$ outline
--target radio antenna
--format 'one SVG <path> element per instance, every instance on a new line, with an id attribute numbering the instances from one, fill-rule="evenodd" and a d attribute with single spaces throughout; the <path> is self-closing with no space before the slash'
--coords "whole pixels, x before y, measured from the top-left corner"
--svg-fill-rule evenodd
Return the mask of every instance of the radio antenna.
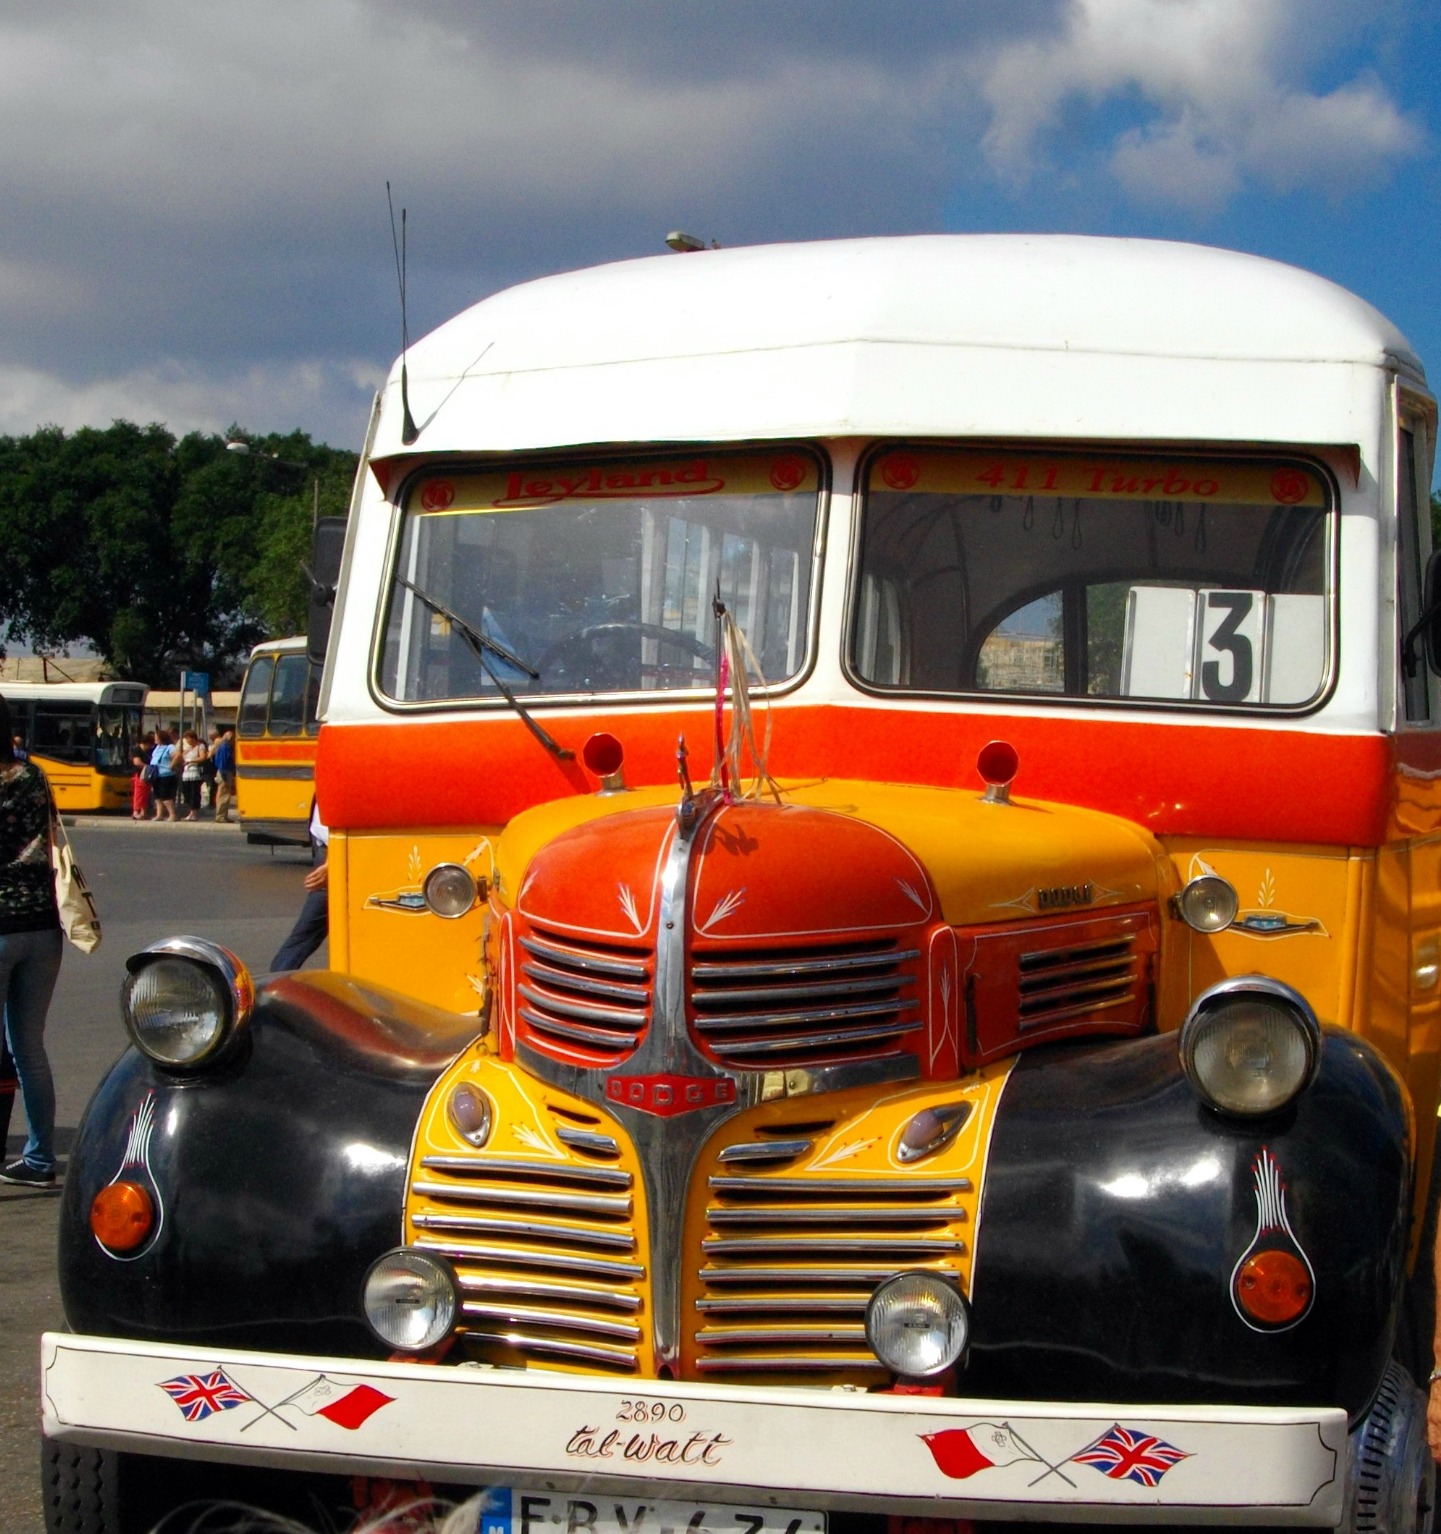
<path id="1" fill-rule="evenodd" d="M 386 190 L 398 282 L 402 325 L 401 384 L 402 424 L 401 436 L 403 444 L 409 446 L 417 440 L 420 433 L 414 421 L 409 404 L 407 362 L 408 344 L 406 235 L 407 209 L 401 208 L 400 233 L 397 239 L 395 214 L 390 182 L 386 180 Z"/>

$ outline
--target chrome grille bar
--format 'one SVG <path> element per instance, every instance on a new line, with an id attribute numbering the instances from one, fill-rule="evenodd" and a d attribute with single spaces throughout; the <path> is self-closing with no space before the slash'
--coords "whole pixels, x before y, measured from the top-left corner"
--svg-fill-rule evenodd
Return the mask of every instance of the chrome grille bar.
<path id="1" fill-rule="evenodd" d="M 634 1236 L 628 1231 L 599 1230 L 592 1227 L 464 1215 L 417 1214 L 412 1217 L 412 1224 L 419 1229 L 458 1232 L 473 1232 L 479 1235 L 510 1236 L 522 1241 L 537 1240 L 552 1240 L 619 1250 L 633 1250 L 635 1246 Z"/>
<path id="2" fill-rule="evenodd" d="M 638 1034 L 629 1032 L 623 1033 L 596 1028 L 539 1014 L 527 1008 L 518 1008 L 519 1014 L 532 1028 L 544 1033 L 553 1034 L 574 1042 L 590 1045 L 620 1053 L 632 1047 Z"/>
<path id="3" fill-rule="evenodd" d="M 852 1019 L 861 1020 L 892 1016 L 902 1011 L 915 1010 L 920 1003 L 913 998 L 892 998 L 884 1001 L 859 1003 L 855 1005 L 739 1013 L 709 1014 L 697 1018 L 697 1026 L 705 1033 L 794 1026 L 808 1024 L 843 1023 Z M 859 1036 L 861 1030 L 847 1030 L 847 1037 Z"/>
<path id="4" fill-rule="evenodd" d="M 543 1009 L 547 1014 L 558 1013 L 561 1017 L 597 1025 L 609 1025 L 616 1029 L 635 1031 L 644 1027 L 645 1014 L 643 1009 L 619 1009 L 594 1006 L 581 1002 L 575 1002 L 548 992 L 541 992 L 529 986 L 521 985 L 518 990 L 533 1006 Z"/>
<path id="5" fill-rule="evenodd" d="M 713 1226 L 750 1226 L 764 1224 L 789 1224 L 798 1225 L 829 1224 L 866 1225 L 870 1224 L 927 1225 L 946 1224 L 954 1220 L 956 1212 L 946 1207 L 907 1206 L 903 1207 L 867 1207 L 839 1209 L 823 1205 L 773 1205 L 744 1208 L 713 1207 L 707 1210 L 707 1218 Z"/>
<path id="6" fill-rule="evenodd" d="M 718 980 L 745 980 L 852 971 L 913 961 L 921 956 L 919 948 L 850 955 L 818 955 L 813 957 L 755 962 L 723 962 L 701 959 L 692 964 L 691 972 L 695 981 Z"/>
<path id="7" fill-rule="evenodd" d="M 490 1274 L 479 1275 L 460 1271 L 458 1276 L 461 1289 L 466 1294 L 504 1294 L 526 1298 L 593 1305 L 634 1312 L 640 1309 L 640 1295 L 628 1290 L 605 1289 L 583 1285 L 523 1278 L 512 1274 L 501 1276 Z M 466 1258 L 474 1255 L 461 1249 L 451 1249 Z"/>
<path id="8" fill-rule="evenodd" d="M 522 973 L 538 985 L 554 990 L 574 991 L 586 996 L 593 996 L 645 1006 L 649 999 L 648 987 L 575 975 L 540 964 L 523 964 Z"/>
<path id="9" fill-rule="evenodd" d="M 560 1272 L 604 1281 L 640 1278 L 645 1275 L 642 1264 L 590 1255 L 469 1243 L 451 1243 L 429 1240 L 419 1240 L 413 1244 L 423 1249 L 436 1252 L 458 1262 L 474 1262 L 508 1270 L 512 1267 Z"/>
<path id="10" fill-rule="evenodd" d="M 548 1326 L 566 1330 L 572 1330 L 629 1341 L 639 1341 L 640 1327 L 634 1323 L 593 1316 L 573 1311 L 554 1311 L 531 1306 L 468 1300 L 462 1300 L 461 1310 L 464 1314 L 488 1321 L 499 1321 L 519 1325 Z"/>
<path id="11" fill-rule="evenodd" d="M 411 1187 L 414 1193 L 432 1198 L 466 1202 L 535 1207 L 544 1210 L 564 1211 L 583 1214 L 606 1214 L 628 1218 L 632 1211 L 631 1195 L 589 1194 L 569 1191 L 433 1182 L 414 1182 Z"/>
<path id="12" fill-rule="evenodd" d="M 763 1373 L 833 1373 L 843 1369 L 874 1371 L 880 1367 L 874 1354 L 867 1349 L 863 1351 L 841 1350 L 829 1351 L 823 1355 L 747 1354 L 707 1354 L 697 1359 L 696 1368 L 706 1373 L 732 1372 Z"/>
<path id="13" fill-rule="evenodd" d="M 892 1177 L 823 1179 L 818 1177 L 728 1176 L 711 1175 L 707 1185 L 716 1192 L 728 1194 L 810 1194 L 833 1199 L 849 1199 L 859 1196 L 897 1198 L 929 1196 L 942 1197 L 971 1190 L 972 1184 L 969 1178 Z"/>
<path id="14" fill-rule="evenodd" d="M 775 1258 L 790 1254 L 802 1257 L 812 1257 L 824 1254 L 891 1255 L 902 1257 L 914 1252 L 943 1253 L 964 1253 L 967 1245 L 958 1237 L 940 1237 L 889 1235 L 870 1238 L 838 1237 L 796 1237 L 774 1236 L 720 1237 L 703 1240 L 702 1249 L 708 1256 L 731 1255 L 757 1255 Z"/>
<path id="15" fill-rule="evenodd" d="M 463 1156 L 427 1156 L 421 1159 L 421 1167 L 428 1171 L 444 1171 L 479 1176 L 513 1178 L 533 1178 L 630 1189 L 633 1180 L 631 1173 L 618 1169 L 558 1162 L 545 1162 L 478 1155 L 473 1157 Z"/>
<path id="16" fill-rule="evenodd" d="M 619 955 L 573 946 L 531 932 L 521 936 L 519 940 L 522 947 L 535 957 L 552 962 L 561 967 L 587 974 L 606 975 L 645 983 L 649 974 L 648 961 L 643 957 L 626 958 Z"/>
<path id="17" fill-rule="evenodd" d="M 575 1358 L 594 1363 L 624 1368 L 633 1372 L 638 1364 L 635 1350 L 596 1342 L 582 1342 L 519 1330 L 503 1331 L 471 1330 L 466 1334 L 472 1341 L 512 1348 L 521 1352 Z"/>
<path id="18" fill-rule="evenodd" d="M 819 1346 L 838 1343 L 865 1343 L 864 1325 L 821 1325 L 813 1327 L 803 1327 L 782 1323 L 773 1327 L 759 1326 L 708 1329 L 697 1334 L 697 1340 L 713 1346 L 772 1344 L 809 1344 Z"/>

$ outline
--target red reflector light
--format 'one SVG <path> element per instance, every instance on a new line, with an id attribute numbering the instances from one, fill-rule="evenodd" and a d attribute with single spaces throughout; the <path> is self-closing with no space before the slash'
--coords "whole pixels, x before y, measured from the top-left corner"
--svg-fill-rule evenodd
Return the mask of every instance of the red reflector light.
<path id="1" fill-rule="evenodd" d="M 607 732 L 599 732 L 590 736 L 582 750 L 583 763 L 591 773 L 600 777 L 608 777 L 620 771 L 624 756 L 623 747 L 617 738 Z"/>
<path id="2" fill-rule="evenodd" d="M 977 768 L 982 780 L 989 785 L 1000 786 L 1009 784 L 1015 777 L 1019 763 L 1018 753 L 1010 743 L 1002 740 L 994 740 L 982 747 L 977 757 Z"/>
<path id="3" fill-rule="evenodd" d="M 100 1190 L 92 1201 L 89 1218 L 90 1228 L 101 1245 L 112 1251 L 129 1251 L 141 1245 L 151 1232 L 154 1216 L 154 1207 L 149 1192 L 140 1184 L 119 1180 Z"/>
<path id="4" fill-rule="evenodd" d="M 1290 1251 L 1273 1249 L 1255 1253 L 1242 1263 L 1235 1280 L 1235 1297 L 1245 1313 L 1264 1325 L 1281 1325 L 1297 1320 L 1309 1306 L 1312 1295 L 1312 1277 L 1305 1263 Z"/>

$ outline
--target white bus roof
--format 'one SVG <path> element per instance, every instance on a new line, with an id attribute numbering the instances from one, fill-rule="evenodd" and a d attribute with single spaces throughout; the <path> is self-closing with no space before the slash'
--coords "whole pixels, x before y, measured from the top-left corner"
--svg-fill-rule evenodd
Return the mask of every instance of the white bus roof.
<path id="1" fill-rule="evenodd" d="M 14 683 L 6 681 L 0 683 L 0 695 L 10 700 L 120 704 L 134 704 L 144 702 L 148 689 L 143 683 L 116 681 L 49 683 Z"/>
<path id="2" fill-rule="evenodd" d="M 301 635 L 265 640 L 255 645 L 250 652 L 249 659 L 253 661 L 257 656 L 293 653 L 306 650 L 307 641 L 306 636 Z"/>
<path id="3" fill-rule="evenodd" d="M 1374 401 L 1359 378 L 1395 372 L 1424 389 L 1422 366 L 1400 331 L 1363 300 L 1323 278 L 1267 259 L 1182 243 L 1045 235 L 936 235 L 743 248 L 644 258 L 533 281 L 485 299 L 415 344 L 407 355 L 410 402 L 420 439 L 402 443 L 398 363 L 390 376 L 373 456 L 510 450 L 578 445 L 880 435 L 1365 443 L 1375 421 Z"/>

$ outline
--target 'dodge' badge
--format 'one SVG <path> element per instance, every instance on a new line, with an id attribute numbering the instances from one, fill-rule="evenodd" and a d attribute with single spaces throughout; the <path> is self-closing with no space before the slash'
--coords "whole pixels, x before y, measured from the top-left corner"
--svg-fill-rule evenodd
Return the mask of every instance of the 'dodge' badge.
<path id="1" fill-rule="evenodd" d="M 712 1107 L 733 1104 L 737 1101 L 736 1082 L 730 1077 L 693 1077 L 669 1074 L 611 1076 L 606 1083 L 606 1097 L 613 1102 L 662 1117 L 668 1117 Z"/>

